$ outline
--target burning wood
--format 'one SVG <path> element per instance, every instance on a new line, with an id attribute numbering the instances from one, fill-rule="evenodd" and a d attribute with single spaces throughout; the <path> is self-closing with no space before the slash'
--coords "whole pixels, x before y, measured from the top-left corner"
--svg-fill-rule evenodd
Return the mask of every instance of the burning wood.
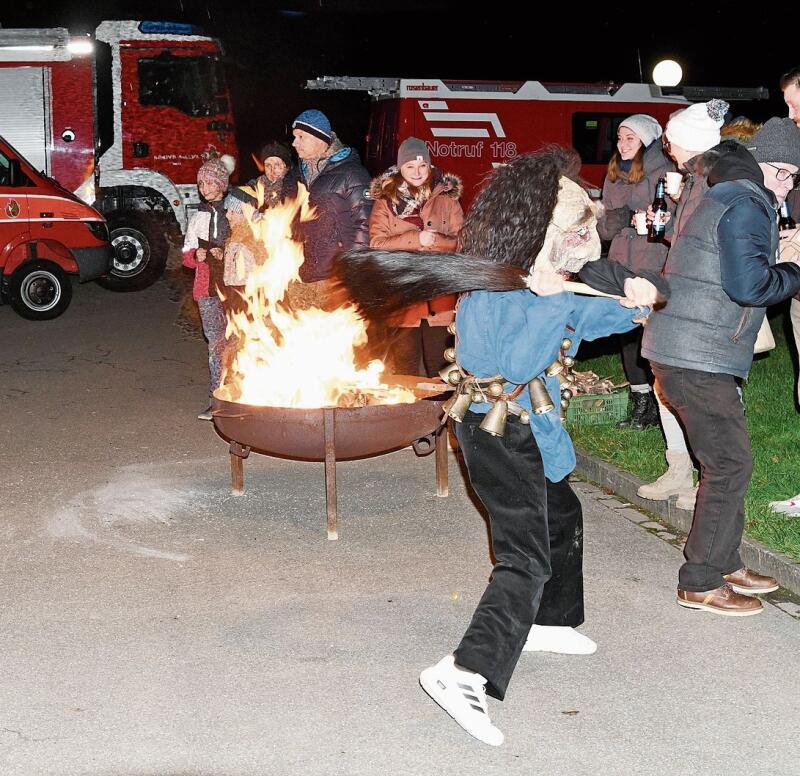
<path id="1" fill-rule="evenodd" d="M 326 407 L 359 407 L 374 404 L 411 403 L 417 401 L 414 392 L 400 387 L 391 387 L 382 381 L 384 363 L 374 359 L 364 368 L 356 367 L 356 349 L 367 343 L 366 324 L 352 304 L 328 311 L 315 307 L 293 310 L 286 292 L 291 283 L 300 283 L 299 270 L 304 260 L 302 244 L 292 239 L 292 223 L 314 219 L 314 210 L 309 206 L 307 189 L 300 183 L 298 197 L 260 213 L 253 208 L 245 208 L 245 216 L 253 234 L 266 247 L 266 257 L 247 278 L 242 296 L 242 309 L 229 312 L 227 334 L 237 343 L 234 356 L 223 377 L 223 384 L 214 394 L 222 400 L 258 406 L 309 408 Z"/>

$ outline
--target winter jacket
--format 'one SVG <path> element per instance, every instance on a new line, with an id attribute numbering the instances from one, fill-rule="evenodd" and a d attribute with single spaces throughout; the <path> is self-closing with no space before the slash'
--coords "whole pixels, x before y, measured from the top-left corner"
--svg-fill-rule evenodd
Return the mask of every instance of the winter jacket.
<path id="1" fill-rule="evenodd" d="M 603 240 L 611 240 L 608 258 L 636 272 L 643 270 L 661 271 L 667 256 L 667 246 L 660 242 L 650 243 L 645 235 L 638 235 L 630 223 L 633 212 L 637 210 L 645 210 L 652 204 L 658 179 L 668 171 L 674 170 L 674 166 L 664 153 L 661 141 L 657 140 L 647 147 L 643 156 L 643 162 L 645 177 L 637 183 L 630 183 L 622 176 L 612 183 L 607 176 L 604 182 L 602 200 L 605 212 L 598 225 L 598 232 Z"/>
<path id="2" fill-rule="evenodd" d="M 310 176 L 312 181 L 309 187 L 310 204 L 316 208 L 317 219 L 300 224 L 299 233 L 304 244 L 305 260 L 300 269 L 301 279 L 305 282 L 313 282 L 326 279 L 330 276 L 335 255 L 358 246 L 367 246 L 369 241 L 368 223 L 372 204 L 368 194 L 370 179 L 369 174 L 361 164 L 358 153 L 350 147 L 341 147 L 325 160 L 323 169 L 316 175 L 310 175 L 309 163 L 301 160 L 300 171 L 301 182 L 306 183 Z"/>
<path id="3" fill-rule="evenodd" d="M 225 240 L 229 233 L 229 226 L 223 209 L 203 203 L 198 211 L 189 221 L 182 251 L 182 265 L 195 271 L 193 286 L 193 297 L 196 301 L 201 298 L 217 295 L 217 291 L 224 288 L 224 269 L 222 260 L 214 258 L 209 251 L 211 247 L 223 248 Z M 205 261 L 196 260 L 196 252 L 199 246 L 207 250 Z"/>
<path id="4" fill-rule="evenodd" d="M 708 189 L 692 214 L 681 223 L 671 248 L 664 271 L 672 292 L 668 303 L 663 309 L 655 311 L 644 331 L 641 356 L 657 363 L 706 372 L 729 374 L 744 378 L 748 375 L 752 361 L 754 344 L 765 313 L 765 307 L 783 300 L 800 290 L 800 266 L 788 263 L 775 266 L 778 238 L 775 197 L 763 185 L 763 175 L 753 157 L 742 145 L 737 145 L 718 158 L 708 174 Z"/>
<path id="5" fill-rule="evenodd" d="M 458 232 L 463 224 L 464 214 L 459 202 L 463 187 L 461 180 L 453 174 L 443 174 L 434 168 L 433 188 L 430 195 L 420 209 L 419 214 L 423 224 L 437 233 L 433 246 L 423 248 L 419 241 L 420 229 L 412 222 L 396 215 L 384 186 L 389 178 L 399 178 L 400 174 L 396 167 L 393 167 L 370 183 L 370 195 L 374 203 L 369 223 L 369 247 L 399 250 L 434 252 L 441 251 L 452 251 L 456 249 Z M 426 302 L 414 304 L 392 317 L 389 323 L 396 326 L 420 326 L 421 320 L 426 319 L 430 325 L 447 325 L 453 318 L 453 313 L 458 295 L 445 295 Z"/>

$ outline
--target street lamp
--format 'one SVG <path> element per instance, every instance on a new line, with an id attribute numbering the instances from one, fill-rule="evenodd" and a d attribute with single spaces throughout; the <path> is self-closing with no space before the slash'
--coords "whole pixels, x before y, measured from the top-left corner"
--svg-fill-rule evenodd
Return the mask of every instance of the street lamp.
<path id="1" fill-rule="evenodd" d="M 678 85 L 682 78 L 682 68 L 676 61 L 667 59 L 659 62 L 655 67 L 652 74 L 653 80 L 656 85 L 664 87 L 673 87 Z"/>

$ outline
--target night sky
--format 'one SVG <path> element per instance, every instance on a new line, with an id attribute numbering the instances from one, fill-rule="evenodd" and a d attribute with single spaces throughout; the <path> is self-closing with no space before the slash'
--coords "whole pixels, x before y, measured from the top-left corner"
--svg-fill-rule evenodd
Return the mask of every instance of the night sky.
<path id="1" fill-rule="evenodd" d="M 162 2 L 111 1 L 89 4 L 82 0 L 6 0 L 0 10 L 0 24 L 5 27 L 67 26 L 72 32 L 87 32 L 103 19 L 163 19 L 196 23 L 223 41 L 242 161 L 267 137 L 287 137 L 291 120 L 304 108 L 314 106 L 326 111 L 342 140 L 362 150 L 370 100 L 362 94 L 306 92 L 301 87 L 308 78 L 326 75 L 601 82 L 640 81 L 640 59 L 644 80 L 649 82 L 654 64 L 663 57 L 675 58 L 684 68 L 684 84 L 707 86 L 766 86 L 773 98 L 747 110 L 754 120 L 787 113 L 776 84 L 780 74 L 800 63 L 792 30 L 781 30 L 778 4 L 770 3 L 763 15 L 735 10 L 735 3 L 638 3 L 550 4 L 567 10 L 566 16 L 537 10 L 537 23 L 522 22 L 535 3 L 459 3 L 436 0 L 388 2 L 361 0 L 288 0 L 279 3 L 244 0 L 170 0 Z"/>

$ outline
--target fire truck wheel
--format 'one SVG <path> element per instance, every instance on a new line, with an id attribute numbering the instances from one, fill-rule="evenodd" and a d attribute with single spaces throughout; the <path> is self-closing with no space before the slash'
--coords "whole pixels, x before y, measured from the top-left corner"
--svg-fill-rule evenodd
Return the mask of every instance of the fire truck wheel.
<path id="1" fill-rule="evenodd" d="M 107 216 L 112 247 L 114 251 L 110 273 L 98 281 L 101 285 L 110 290 L 122 292 L 141 290 L 148 287 L 161 277 L 165 268 L 169 247 L 164 234 L 164 225 L 145 214 L 127 212 Z"/>
<path id="2" fill-rule="evenodd" d="M 72 293 L 72 287 L 68 276 L 57 264 L 42 260 L 34 260 L 26 263 L 19 267 L 10 278 L 8 289 L 8 295 L 11 306 L 22 317 L 32 320 L 46 320 L 55 318 L 64 312 L 70 304 Z"/>

